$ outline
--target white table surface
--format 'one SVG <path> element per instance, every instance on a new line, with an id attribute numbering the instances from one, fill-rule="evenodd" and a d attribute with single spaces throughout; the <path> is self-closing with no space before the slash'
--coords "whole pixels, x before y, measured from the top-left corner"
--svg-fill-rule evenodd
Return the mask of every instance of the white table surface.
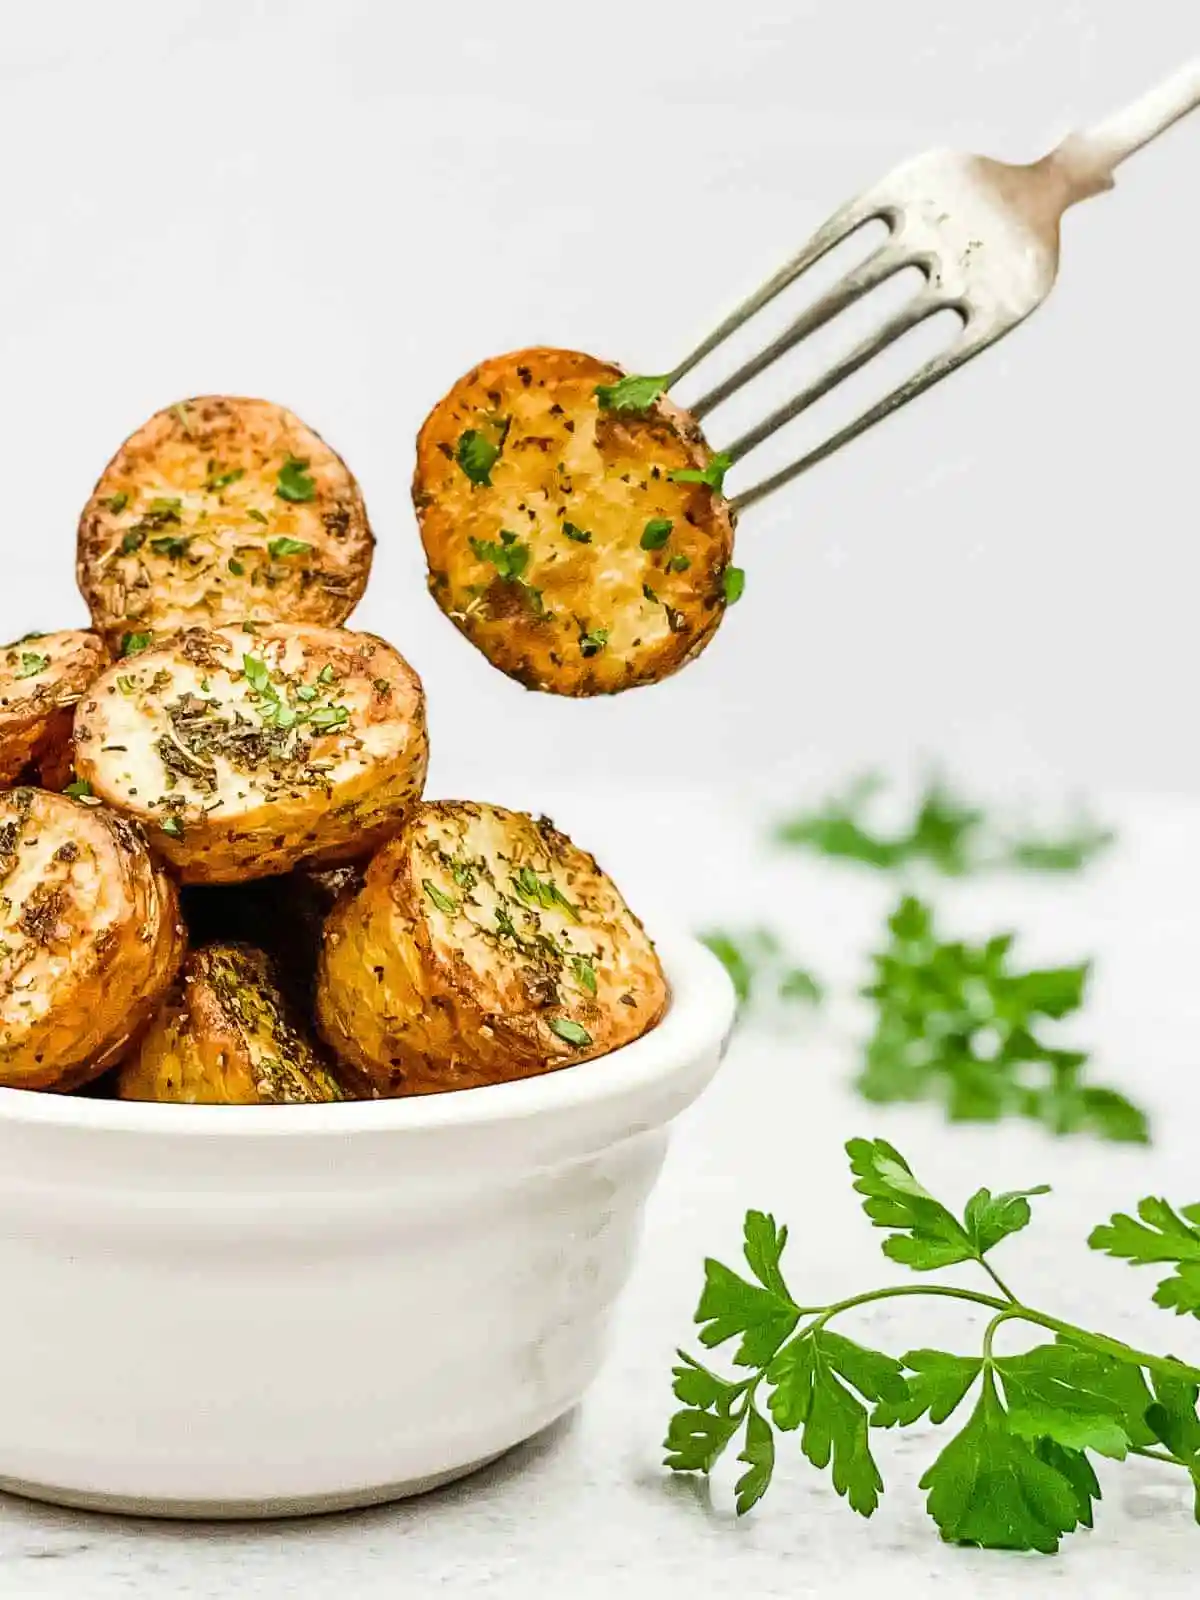
<path id="1" fill-rule="evenodd" d="M 820 1023 L 783 1036 L 744 1031 L 714 1087 L 681 1125 L 650 1212 L 642 1257 L 621 1307 L 611 1360 L 579 1413 L 475 1478 L 411 1504 L 278 1525 L 169 1525 L 72 1513 L 13 1500 L 0 1501 L 0 1592 L 6 1600 L 113 1600 L 130 1595 L 197 1600 L 240 1594 L 334 1600 L 440 1593 L 608 1600 L 618 1582 L 648 1594 L 692 1597 L 869 1595 L 993 1597 L 1035 1593 L 1123 1600 L 1139 1589 L 1165 1598 L 1192 1592 L 1200 1545 L 1180 1476 L 1146 1462 L 1101 1472 L 1107 1490 L 1095 1533 L 1072 1536 L 1054 1561 L 944 1548 L 922 1511 L 916 1480 L 936 1447 L 917 1430 L 876 1440 L 888 1491 L 874 1521 L 860 1522 L 785 1440 L 776 1485 L 754 1515 L 735 1523 L 725 1475 L 712 1488 L 668 1478 L 659 1467 L 673 1345 L 686 1339 L 706 1252 L 733 1259 L 745 1207 L 767 1207 L 792 1223 L 791 1277 L 817 1298 L 874 1286 L 889 1270 L 850 1190 L 841 1143 L 855 1133 L 881 1134 L 899 1145 L 931 1188 L 958 1203 L 982 1181 L 995 1188 L 1053 1182 L 1029 1232 L 1004 1246 L 1004 1273 L 1029 1300 L 1151 1347 L 1200 1354 L 1200 1331 L 1151 1307 L 1153 1277 L 1088 1253 L 1083 1242 L 1091 1225 L 1150 1191 L 1186 1201 L 1200 1197 L 1192 1110 L 1199 1105 L 1200 809 L 1190 804 L 1112 799 L 1104 813 L 1121 828 L 1121 848 L 1085 877 L 978 879 L 937 888 L 946 926 L 976 933 L 1016 925 L 1030 960 L 1096 956 L 1096 981 L 1079 1037 L 1097 1048 L 1096 1074 L 1128 1089 L 1157 1116 L 1152 1150 L 1048 1138 L 1027 1125 L 948 1129 L 933 1110 L 873 1110 L 847 1089 L 861 1015 L 844 999 Z M 682 923 L 763 919 L 790 931 L 797 952 L 843 992 L 851 990 L 897 886 L 868 872 L 762 852 L 746 808 L 679 791 L 552 796 L 555 817 L 600 854 L 653 922 L 668 904 Z M 933 1303 L 901 1316 L 882 1309 L 860 1326 L 887 1349 L 971 1337 L 968 1319 Z M 528 800 L 515 784 L 498 799 Z"/>

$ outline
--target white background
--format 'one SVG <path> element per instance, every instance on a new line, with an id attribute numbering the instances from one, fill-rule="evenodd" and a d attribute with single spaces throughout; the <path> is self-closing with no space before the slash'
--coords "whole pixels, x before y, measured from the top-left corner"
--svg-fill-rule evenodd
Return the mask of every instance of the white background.
<path id="1" fill-rule="evenodd" d="M 409 496 L 414 432 L 428 408 L 475 358 L 535 341 L 577 346 L 643 371 L 667 367 L 842 200 L 911 154 L 938 143 L 1022 159 L 1146 87 L 1197 47 L 1193 0 L 1009 0 L 995 7 L 938 0 L 581 0 L 427 3 L 47 0 L 4 5 L 0 44 L 3 245 L 0 260 L 0 436 L 4 451 L 2 636 L 82 618 L 71 578 L 74 521 L 94 479 L 123 436 L 160 405 L 205 390 L 261 394 L 290 404 L 344 453 L 362 481 L 380 542 L 373 583 L 357 619 L 395 641 L 428 681 L 436 784 L 486 794 L 502 770 L 533 786 L 635 777 L 725 786 L 922 755 L 1059 788 L 1197 788 L 1196 675 L 1196 203 L 1200 123 L 1185 124 L 1126 168 L 1117 190 L 1068 218 L 1060 287 L 1032 323 L 916 406 L 744 519 L 738 544 L 749 587 L 706 655 L 671 683 L 585 706 L 528 694 L 487 667 L 428 600 Z"/>

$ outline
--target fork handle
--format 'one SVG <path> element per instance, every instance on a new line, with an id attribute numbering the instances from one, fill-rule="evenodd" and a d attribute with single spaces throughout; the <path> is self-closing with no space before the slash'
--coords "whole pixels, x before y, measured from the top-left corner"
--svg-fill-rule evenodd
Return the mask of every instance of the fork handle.
<path id="1" fill-rule="evenodd" d="M 1196 58 L 1125 108 L 1088 129 L 1070 135 L 1044 160 L 1058 167 L 1072 190 L 1067 205 L 1113 187 L 1115 167 L 1200 105 L 1200 58 Z"/>

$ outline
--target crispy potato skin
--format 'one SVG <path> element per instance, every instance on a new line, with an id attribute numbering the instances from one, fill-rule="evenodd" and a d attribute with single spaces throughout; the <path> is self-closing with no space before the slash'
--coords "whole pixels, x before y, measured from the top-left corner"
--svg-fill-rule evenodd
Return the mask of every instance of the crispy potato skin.
<path id="1" fill-rule="evenodd" d="M 0 650 L 0 786 L 36 778 L 40 787 L 59 791 L 72 781 L 71 739 L 75 706 L 108 664 L 108 654 L 98 635 L 78 629 L 26 637 Z"/>
<path id="2" fill-rule="evenodd" d="M 157 412 L 123 444 L 103 473 L 80 517 L 77 548 L 77 580 L 96 627 L 116 649 L 125 633 L 224 624 L 247 619 L 337 626 L 347 618 L 365 589 L 375 545 L 359 486 L 342 459 L 291 411 L 261 399 L 201 395 Z M 285 538 L 307 547 L 301 550 L 269 545 Z M 306 465 L 286 470 L 288 460 Z"/>
<path id="3" fill-rule="evenodd" d="M 621 369 L 579 352 L 534 347 L 486 361 L 462 378 L 428 416 L 418 436 L 413 496 L 429 568 L 429 591 L 457 627 L 502 671 L 531 688 L 574 697 L 610 693 L 662 679 L 699 653 L 713 636 L 725 609 L 723 576 L 732 556 L 734 529 L 730 504 L 705 485 L 672 482 L 670 472 L 705 467 L 713 457 L 692 417 L 663 397 L 642 417 L 603 411 L 594 391 L 623 377 Z M 501 446 L 485 483 L 474 481 L 457 459 L 468 429 Z M 522 566 L 518 576 L 506 576 L 482 549 L 502 544 L 506 534 Z M 665 543 L 647 550 L 641 541 L 649 523 L 671 523 Z"/>
<path id="4" fill-rule="evenodd" d="M 649 938 L 614 886 L 592 859 L 545 820 L 474 802 L 423 802 L 405 827 L 370 863 L 360 892 L 340 899 L 328 918 L 317 986 L 317 1027 L 338 1055 L 360 1071 L 380 1097 L 456 1090 L 531 1076 L 606 1053 L 642 1035 L 660 1019 L 668 999 L 667 983 Z"/>
<path id="5" fill-rule="evenodd" d="M 99 806 L 24 787 L 0 794 L 0 1085 L 66 1091 L 96 1078 L 120 1057 L 142 1030 L 177 971 L 184 954 L 184 932 L 174 885 L 154 865 L 139 830 Z"/>
<path id="6" fill-rule="evenodd" d="M 75 767 L 107 804 L 144 825 L 152 844 L 185 883 L 228 883 L 286 873 L 301 862 L 324 865 L 366 857 L 397 830 L 422 791 L 428 759 L 423 690 L 415 673 L 393 648 L 370 634 L 282 625 L 259 629 L 188 630 L 115 665 L 95 683 L 76 716 Z"/>
<path id="7" fill-rule="evenodd" d="M 192 952 L 137 1048 L 118 1069 L 115 1086 L 118 1099 L 246 1105 L 315 1103 L 342 1100 L 347 1096 L 284 999 L 273 964 L 264 952 L 244 944 L 213 944 Z"/>

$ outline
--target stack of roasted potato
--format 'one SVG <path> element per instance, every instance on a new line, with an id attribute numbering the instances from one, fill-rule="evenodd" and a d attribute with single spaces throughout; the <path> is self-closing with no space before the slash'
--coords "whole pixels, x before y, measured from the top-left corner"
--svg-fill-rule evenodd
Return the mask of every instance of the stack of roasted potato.
<path id="1" fill-rule="evenodd" d="M 597 863 L 546 822 L 481 803 L 422 799 L 428 752 L 423 685 L 391 644 L 343 626 L 367 584 L 374 541 L 359 487 L 343 460 L 291 412 L 265 401 L 203 396 L 159 411 L 120 448 L 97 484 L 79 522 L 77 576 L 94 628 L 26 636 L 0 655 L 0 1085 L 63 1092 L 86 1087 L 136 1100 L 235 1103 L 300 1103 L 442 1091 L 526 1076 L 603 1054 L 653 1027 L 666 1006 L 666 984 L 649 938 Z"/>

